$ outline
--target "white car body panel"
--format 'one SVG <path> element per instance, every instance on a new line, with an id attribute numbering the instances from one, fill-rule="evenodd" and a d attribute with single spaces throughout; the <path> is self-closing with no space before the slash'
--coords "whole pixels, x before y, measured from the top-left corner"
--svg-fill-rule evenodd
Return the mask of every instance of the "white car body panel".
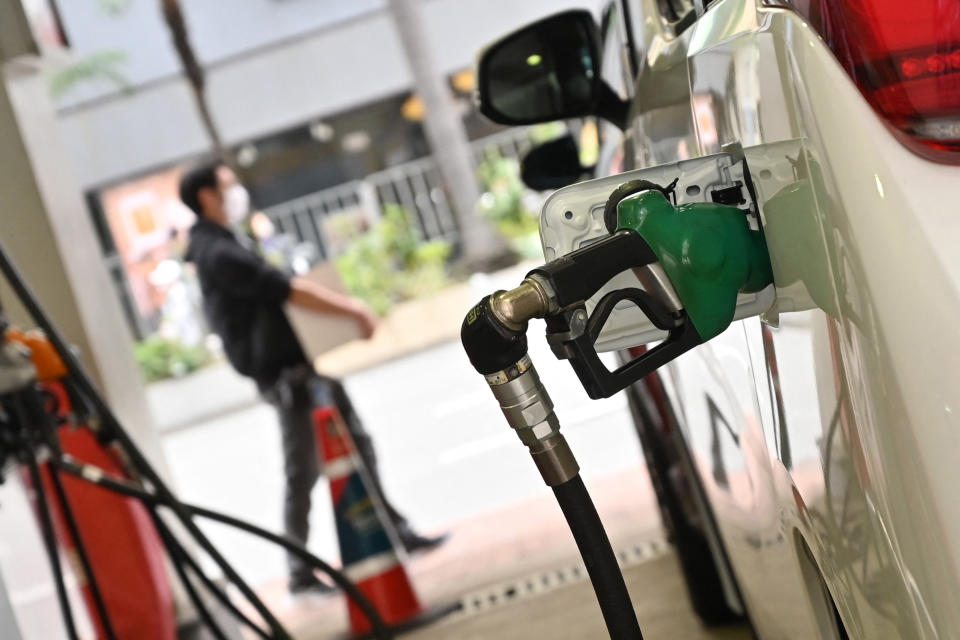
<path id="1" fill-rule="evenodd" d="M 892 136 L 812 29 L 796 13 L 746 0 L 720 0 L 677 39 L 658 17 L 655 0 L 632 2 L 645 50 L 626 139 L 626 169 L 641 168 L 717 153 L 730 143 L 743 145 L 757 188 L 777 286 L 778 314 L 736 322 L 722 335 L 675 361 L 665 375 L 753 622 L 761 638 L 831 638 L 827 611 L 817 608 L 802 546 L 807 545 L 853 638 L 951 638 L 960 635 L 960 419 L 960 167 L 931 163 L 913 154 Z M 778 152 L 795 156 L 812 177 L 795 193 L 769 192 L 762 170 Z"/>

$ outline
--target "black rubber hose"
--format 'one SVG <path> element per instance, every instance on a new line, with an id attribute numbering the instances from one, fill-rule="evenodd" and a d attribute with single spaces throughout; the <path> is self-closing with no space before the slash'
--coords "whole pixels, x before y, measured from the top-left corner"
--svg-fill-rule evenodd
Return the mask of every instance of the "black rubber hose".
<path id="1" fill-rule="evenodd" d="M 228 640 L 227 636 L 207 607 L 196 587 L 187 573 L 182 556 L 174 551 L 175 545 L 172 534 L 155 511 L 150 511 L 155 526 L 169 552 L 171 562 L 179 578 L 200 618 L 213 636 L 218 640 Z"/>
<path id="2" fill-rule="evenodd" d="M 558 503 L 566 519 L 581 554 L 594 589 L 611 640 L 642 640 L 642 635 L 624 579 L 604 528 L 590 496 L 581 478 L 579 474 L 570 480 L 553 488 Z"/>
<path id="3" fill-rule="evenodd" d="M 374 605 L 346 575 L 310 552 L 302 545 L 291 538 L 274 533 L 234 517 L 190 504 L 181 502 L 180 506 L 190 515 L 212 520 L 250 533 L 278 545 L 295 554 L 327 575 L 357 606 L 371 623 L 373 636 L 379 640 L 392 640 L 394 636 Z M 139 499 L 149 507 L 158 506 L 168 506 L 160 496 L 154 495 L 135 486 L 128 482 L 110 476 L 104 471 L 94 465 L 78 463 L 67 458 L 62 458 L 54 463 L 66 472 L 92 483 L 125 495 Z"/>
<path id="4" fill-rule="evenodd" d="M 182 562 L 204 586 L 208 592 L 218 600 L 222 606 L 230 611 L 236 619 L 244 624 L 253 632 L 265 640 L 272 640 L 271 636 L 241 611 L 237 607 L 226 594 L 221 587 L 214 582 L 202 569 L 197 562 L 184 548 L 161 519 L 157 512 L 153 510 L 154 523 L 164 542 L 172 561 Z M 165 535 L 161 528 L 165 531 Z"/>
<path id="5" fill-rule="evenodd" d="M 276 534 L 239 519 L 214 511 L 186 504 L 187 508 L 198 517 L 209 519 L 247 532 L 267 540 L 285 548 L 324 573 L 358 606 L 371 623 L 375 637 L 381 640 L 390 640 L 394 636 L 371 601 L 361 592 L 357 586 L 342 573 L 318 557 L 312 554 L 304 547 L 290 538 Z"/>
<path id="6" fill-rule="evenodd" d="M 106 606 L 98 580 L 88 554 L 71 505 L 60 477 L 60 470 L 51 465 L 50 474 L 57 500 L 64 517 L 68 532 L 72 539 L 93 600 L 95 609 L 107 640 L 118 640 L 112 621 Z"/>
<path id="7" fill-rule="evenodd" d="M 28 450 L 25 456 L 25 460 L 36 497 L 43 540 L 54 578 L 57 597 L 61 610 L 68 636 L 72 640 L 79 640 L 79 635 L 77 631 L 73 614 L 66 588 L 64 575 L 56 543 L 53 524 L 49 506 L 44 491 L 39 466 L 32 450 Z"/>
<path id="8" fill-rule="evenodd" d="M 217 550 L 184 509 L 175 495 L 152 466 L 127 433 L 88 375 L 78 359 L 42 307 L 17 267 L 10 258 L 4 246 L 0 242 L 0 269 L 23 306 L 54 347 L 79 391 L 89 400 L 96 413 L 101 419 L 107 436 L 116 440 L 122 447 L 136 471 L 146 478 L 192 536 L 256 610 L 276 636 L 285 640 L 293 640 L 291 635 L 245 581 Z"/>

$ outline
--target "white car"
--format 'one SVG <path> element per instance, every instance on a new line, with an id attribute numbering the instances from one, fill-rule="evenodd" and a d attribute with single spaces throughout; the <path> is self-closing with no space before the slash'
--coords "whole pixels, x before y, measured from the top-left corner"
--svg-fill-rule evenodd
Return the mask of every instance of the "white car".
<path id="1" fill-rule="evenodd" d="M 746 616 L 760 638 L 960 639 L 960 3 L 956 0 L 695 0 L 618 0 L 606 8 L 599 28 L 585 24 L 584 12 L 561 13 L 506 37 L 497 44 L 532 36 L 576 59 L 577 70 L 551 68 L 540 56 L 527 58 L 528 77 L 518 80 L 495 68 L 479 68 L 481 109 L 502 123 L 521 124 L 597 115 L 623 129 L 603 173 L 683 164 L 727 151 L 746 161 L 774 272 L 773 305 L 731 324 L 727 330 L 628 390 L 664 517 L 680 556 L 695 608 L 708 623 Z M 512 118 L 490 106 L 493 95 L 509 96 L 517 110 Z M 525 166 L 525 177 L 557 169 L 555 153 L 550 167 Z M 560 253 L 575 247 L 547 246 Z"/>

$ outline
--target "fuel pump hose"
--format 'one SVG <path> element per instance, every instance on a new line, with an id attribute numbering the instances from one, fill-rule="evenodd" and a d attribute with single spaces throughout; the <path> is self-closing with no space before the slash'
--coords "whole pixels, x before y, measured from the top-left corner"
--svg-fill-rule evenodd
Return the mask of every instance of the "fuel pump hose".
<path id="1" fill-rule="evenodd" d="M 549 307 L 549 295 L 540 283 L 530 279 L 511 292 L 500 292 L 485 298 L 468 313 L 462 327 L 461 338 L 467 354 L 476 370 L 484 376 L 508 423 L 527 447 L 546 484 L 552 488 L 573 535 L 592 583 L 610 638 L 617 640 L 642 640 L 642 635 L 624 580 L 608 538 L 589 494 L 579 474 L 579 467 L 563 435 L 550 398 L 527 354 L 526 331 L 528 319 L 546 313 Z"/>
<path id="2" fill-rule="evenodd" d="M 641 631 L 617 560 L 599 516 L 579 473 L 569 481 L 553 487 L 553 491 L 576 542 L 596 594 L 610 637 L 617 639 L 642 639 Z"/>

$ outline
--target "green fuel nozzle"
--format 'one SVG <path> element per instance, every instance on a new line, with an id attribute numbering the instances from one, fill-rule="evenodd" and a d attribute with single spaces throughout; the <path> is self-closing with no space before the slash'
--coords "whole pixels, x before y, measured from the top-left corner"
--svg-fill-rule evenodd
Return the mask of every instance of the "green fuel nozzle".
<path id="1" fill-rule="evenodd" d="M 506 419 L 530 453 L 546 484 L 553 488 L 583 556 L 611 637 L 642 639 L 629 596 L 605 532 L 579 476 L 579 467 L 563 434 L 553 404 L 528 355 L 526 335 L 529 319 L 545 318 L 548 341 L 556 356 L 569 360 L 590 398 L 609 397 L 724 330 L 734 319 L 739 291 L 757 292 L 772 282 L 772 272 L 761 232 L 751 228 L 744 210 L 723 204 L 697 203 L 674 206 L 667 200 L 664 188 L 646 181 L 623 184 L 609 198 L 603 215 L 610 234 L 529 272 L 519 287 L 486 296 L 465 315 L 460 338 L 472 365 L 485 378 Z M 667 332 L 667 339 L 614 371 L 608 370 L 597 354 L 596 343 L 609 316 L 624 300 L 636 305 L 656 327 Z M 664 273 L 664 283 L 655 275 L 656 286 L 630 287 L 606 292 L 588 315 L 586 304 L 613 278 L 627 270 Z"/>
<path id="2" fill-rule="evenodd" d="M 469 313 L 461 333 L 465 347 L 476 369 L 487 376 L 525 351 L 527 321 L 534 317 L 546 318 L 548 341 L 557 357 L 568 359 L 591 398 L 608 397 L 726 329 L 735 317 L 738 292 L 757 292 L 772 283 L 772 272 L 762 232 L 751 228 L 745 211 L 734 206 L 716 203 L 692 203 L 675 206 L 667 199 L 665 189 L 648 181 L 623 184 L 609 197 L 604 217 L 611 234 L 533 270 L 516 290 L 498 292 L 486 298 Z M 597 354 L 596 343 L 610 315 L 625 301 L 636 305 L 655 327 L 667 332 L 666 340 L 614 371 L 608 370 Z M 585 303 L 619 273 L 632 269 L 637 274 L 645 268 L 663 270 L 669 295 L 645 288 L 623 288 L 605 293 L 588 316 Z"/>
<path id="3" fill-rule="evenodd" d="M 734 206 L 711 203 L 692 203 L 673 206 L 659 190 L 646 190 L 625 197 L 616 204 L 618 230 L 628 229 L 637 233 L 646 241 L 662 266 L 682 303 L 685 311 L 703 341 L 709 340 L 725 330 L 734 318 L 738 292 L 758 292 L 774 281 L 765 240 L 760 231 L 751 229 L 744 211 Z"/>

